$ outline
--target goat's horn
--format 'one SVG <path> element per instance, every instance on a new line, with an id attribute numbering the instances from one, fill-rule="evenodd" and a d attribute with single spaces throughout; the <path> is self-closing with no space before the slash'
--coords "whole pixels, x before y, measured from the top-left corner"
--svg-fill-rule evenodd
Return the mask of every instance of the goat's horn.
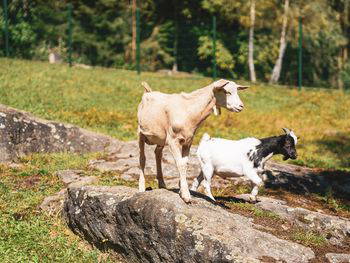
<path id="1" fill-rule="evenodd" d="M 282 128 L 283 130 L 286 134 L 290 134 L 291 131 L 287 128 Z"/>

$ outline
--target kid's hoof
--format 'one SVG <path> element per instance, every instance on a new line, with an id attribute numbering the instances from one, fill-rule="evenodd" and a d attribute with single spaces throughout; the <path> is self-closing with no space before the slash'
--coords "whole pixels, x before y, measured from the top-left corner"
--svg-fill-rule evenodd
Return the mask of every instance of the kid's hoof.
<path id="1" fill-rule="evenodd" d="M 249 202 L 252 203 L 257 203 L 257 200 L 256 196 L 251 196 L 253 195 L 249 196 Z"/>

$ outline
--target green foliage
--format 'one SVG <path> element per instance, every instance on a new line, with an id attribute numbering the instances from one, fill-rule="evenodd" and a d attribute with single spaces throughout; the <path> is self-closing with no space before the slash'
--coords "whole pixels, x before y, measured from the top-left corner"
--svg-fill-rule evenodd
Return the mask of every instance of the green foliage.
<path id="1" fill-rule="evenodd" d="M 169 25 L 164 25 L 161 29 L 155 26 L 153 33 L 148 39 L 141 43 L 141 63 L 144 70 L 153 71 L 164 68 L 168 68 L 173 64 L 174 60 L 171 54 L 168 54 L 173 50 L 169 46 L 167 34 L 164 33 L 164 27 L 167 27 Z"/>
<path id="2" fill-rule="evenodd" d="M 141 13 L 141 62 L 143 70 L 156 70 L 166 68 L 170 69 L 176 61 L 180 71 L 195 72 L 210 75 L 212 67 L 212 45 L 210 39 L 212 35 L 212 15 L 217 16 L 217 33 L 218 43 L 217 47 L 218 75 L 222 77 L 248 78 L 247 55 L 248 34 L 250 25 L 250 1 L 240 0 L 202 0 L 198 1 L 182 0 L 160 1 L 145 0 L 138 3 Z M 303 47 L 303 86 L 336 87 L 340 78 L 347 82 L 346 72 L 347 56 L 344 54 L 349 53 L 348 35 L 350 24 L 346 16 L 346 9 L 350 8 L 345 1 L 325 0 L 306 1 L 296 0 L 290 2 L 287 29 L 287 47 L 283 62 L 280 83 L 296 86 L 297 67 L 298 17 L 302 15 L 304 36 Z M 132 25 L 130 1 L 96 0 L 98 1 L 73 1 L 73 58 L 75 62 L 95 65 L 133 69 L 135 65 L 131 58 Z M 46 60 L 50 49 L 59 49 L 62 57 L 66 61 L 67 27 L 67 1 L 15 0 L 9 2 L 10 49 L 12 57 Z M 256 4 L 256 13 L 254 47 L 254 60 L 258 79 L 264 81 L 269 80 L 271 72 L 278 55 L 279 43 L 282 24 L 283 1 L 269 0 L 258 0 Z M 0 37 L 0 55 L 4 53 L 4 39 Z M 0 26 L 3 26 L 3 19 L 1 15 Z"/>
<path id="3" fill-rule="evenodd" d="M 350 63 L 348 63 L 350 62 L 346 63 L 343 69 L 340 74 L 341 74 L 341 79 L 343 80 L 345 89 L 350 89 Z"/>
<path id="4" fill-rule="evenodd" d="M 226 49 L 221 41 L 217 41 L 216 44 L 216 61 L 217 65 L 220 69 L 224 71 L 228 71 L 232 76 L 233 72 L 234 66 L 234 61 L 232 56 L 230 52 L 227 48 Z M 213 59 L 213 52 L 212 54 L 213 46 L 213 40 L 210 38 L 206 36 L 201 36 L 199 39 L 199 43 L 198 52 L 199 58 L 203 60 L 208 59 Z"/>

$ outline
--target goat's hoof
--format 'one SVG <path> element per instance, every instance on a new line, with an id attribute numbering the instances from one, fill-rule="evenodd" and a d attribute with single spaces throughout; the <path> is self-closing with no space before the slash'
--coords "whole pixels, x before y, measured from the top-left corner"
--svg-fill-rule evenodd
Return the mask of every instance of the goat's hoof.
<path id="1" fill-rule="evenodd" d="M 190 204 L 191 202 L 191 198 L 189 197 L 182 197 L 181 195 L 181 197 L 186 204 Z"/>
<path id="2" fill-rule="evenodd" d="M 187 204 L 191 204 L 192 202 L 192 200 L 190 199 L 183 199 L 183 201 Z"/>
<path id="3" fill-rule="evenodd" d="M 160 189 L 167 189 L 166 185 L 164 184 L 159 184 L 158 187 Z"/>
<path id="4" fill-rule="evenodd" d="M 257 200 L 256 196 L 249 196 L 249 202 L 252 203 L 257 203 Z"/>

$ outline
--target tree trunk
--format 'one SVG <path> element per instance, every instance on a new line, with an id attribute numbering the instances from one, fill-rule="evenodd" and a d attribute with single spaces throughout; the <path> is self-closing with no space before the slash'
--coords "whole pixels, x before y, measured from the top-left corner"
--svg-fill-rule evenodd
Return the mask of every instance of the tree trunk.
<path id="1" fill-rule="evenodd" d="M 272 72 L 272 77 L 271 75 L 270 83 L 277 83 L 280 77 L 280 73 L 281 73 L 283 59 L 286 47 L 286 32 L 288 20 L 289 2 L 289 0 L 285 0 L 284 7 L 284 11 L 282 29 L 281 35 L 280 42 L 279 54 Z"/>
<path id="2" fill-rule="evenodd" d="M 132 0 L 132 62 L 135 62 L 136 60 L 136 16 L 137 0 Z"/>
<path id="3" fill-rule="evenodd" d="M 175 24 L 174 41 L 174 48 L 173 53 L 174 57 L 174 61 L 172 69 L 173 72 L 176 73 L 178 72 L 178 59 L 177 61 L 178 53 L 178 23 L 177 6 L 177 1 L 175 1 L 174 6 L 174 16 Z"/>
<path id="4" fill-rule="evenodd" d="M 337 83 L 338 89 L 343 90 L 344 90 L 344 82 L 341 75 L 346 65 L 348 58 L 348 51 L 349 45 L 348 36 L 347 38 L 347 42 L 341 49 L 338 60 L 338 78 Z M 342 14 L 341 13 L 342 29 L 344 37 L 349 35 L 349 0 L 345 0 L 344 3 L 344 10 Z"/>
<path id="5" fill-rule="evenodd" d="M 254 34 L 255 14 L 255 0 L 251 0 L 250 13 L 250 21 L 249 40 L 249 44 L 248 59 L 250 75 L 250 79 L 252 82 L 256 82 L 256 76 L 255 72 L 253 55 L 254 49 Z"/>

